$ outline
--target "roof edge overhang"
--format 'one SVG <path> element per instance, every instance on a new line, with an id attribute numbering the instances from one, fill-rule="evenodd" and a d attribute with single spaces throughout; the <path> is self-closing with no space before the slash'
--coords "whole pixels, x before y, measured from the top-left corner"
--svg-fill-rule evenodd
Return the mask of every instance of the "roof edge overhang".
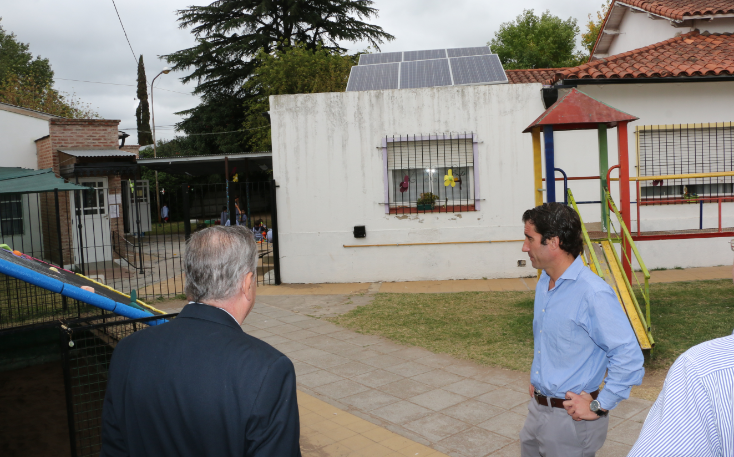
<path id="1" fill-rule="evenodd" d="M 573 88 L 583 85 L 599 85 L 622 84 L 639 84 L 662 83 L 702 82 L 711 82 L 734 81 L 734 75 L 725 75 L 723 76 L 697 76 L 675 77 L 652 77 L 630 78 L 594 78 L 572 79 L 561 79 L 554 83 L 554 87 L 561 88 Z"/>

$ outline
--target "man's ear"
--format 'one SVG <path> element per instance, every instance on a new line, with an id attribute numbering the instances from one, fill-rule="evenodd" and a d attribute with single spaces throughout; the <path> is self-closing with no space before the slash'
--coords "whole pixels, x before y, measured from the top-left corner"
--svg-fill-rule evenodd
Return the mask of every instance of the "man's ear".
<path id="1" fill-rule="evenodd" d="M 553 250 L 556 250 L 560 248 L 560 240 L 558 236 L 556 236 L 549 239 L 548 238 L 548 243 L 549 247 Z"/>
<path id="2" fill-rule="evenodd" d="M 242 291 L 248 299 L 248 300 L 252 301 L 254 297 L 254 288 L 256 279 L 253 272 L 251 272 L 246 275 L 244 280 L 242 283 Z"/>

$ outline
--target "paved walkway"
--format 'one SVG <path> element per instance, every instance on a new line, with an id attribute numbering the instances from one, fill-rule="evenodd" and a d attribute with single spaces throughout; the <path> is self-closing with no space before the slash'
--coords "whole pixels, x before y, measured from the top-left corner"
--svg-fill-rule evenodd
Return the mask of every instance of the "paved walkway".
<path id="1" fill-rule="evenodd" d="M 474 363 L 432 353 L 424 349 L 399 345 L 377 336 L 364 335 L 347 330 L 320 319 L 296 312 L 304 297 L 286 296 L 262 296 L 243 326 L 244 330 L 276 347 L 292 360 L 296 370 L 302 421 L 302 449 L 304 457 L 401 455 L 469 457 L 480 456 L 519 456 L 518 436 L 526 415 L 528 374 L 481 366 Z M 612 411 L 607 442 L 597 455 L 601 457 L 625 457 L 638 435 L 651 403 L 646 400 L 631 398 Z"/>

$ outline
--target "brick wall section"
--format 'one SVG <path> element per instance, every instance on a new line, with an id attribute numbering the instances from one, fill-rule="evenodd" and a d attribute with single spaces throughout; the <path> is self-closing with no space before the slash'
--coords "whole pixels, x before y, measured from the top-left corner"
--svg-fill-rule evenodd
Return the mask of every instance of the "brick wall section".
<path id="1" fill-rule="evenodd" d="M 119 149 L 121 149 L 124 151 L 134 153 L 136 156 L 136 158 L 139 158 L 139 150 L 140 146 L 138 145 L 126 145 Z"/>
<path id="2" fill-rule="evenodd" d="M 68 119 L 54 118 L 49 120 L 49 135 L 36 141 L 38 165 L 39 169 L 52 168 L 57 176 L 60 176 L 59 149 L 115 149 L 119 148 L 118 135 L 119 120 L 77 119 Z M 63 249 L 63 258 L 59 260 L 59 244 L 54 195 L 52 191 L 41 196 L 41 210 L 47 220 L 42 224 L 45 255 L 53 262 L 62 265 L 69 265 L 73 263 L 73 241 L 72 232 L 75 228 L 71 211 L 71 192 L 59 192 L 59 217 L 61 221 L 61 245 Z M 109 193 L 113 195 L 120 192 L 120 176 L 108 176 Z M 111 219 L 111 231 L 122 231 L 122 217 Z M 130 152 L 137 152 L 138 147 L 134 145 L 126 145 L 123 150 L 131 148 Z"/>

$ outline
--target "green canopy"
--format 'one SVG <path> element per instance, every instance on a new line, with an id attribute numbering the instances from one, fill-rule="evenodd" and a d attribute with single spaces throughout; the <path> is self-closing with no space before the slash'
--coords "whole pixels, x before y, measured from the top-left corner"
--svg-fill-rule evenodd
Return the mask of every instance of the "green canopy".
<path id="1" fill-rule="evenodd" d="M 61 191 L 76 190 L 84 190 L 89 188 L 69 183 L 65 183 L 63 179 L 56 177 L 52 169 L 35 170 L 13 167 L 0 167 L 0 194 L 4 194 L 11 193 L 15 194 L 22 193 L 32 193 L 52 191 L 57 188 Z"/>

